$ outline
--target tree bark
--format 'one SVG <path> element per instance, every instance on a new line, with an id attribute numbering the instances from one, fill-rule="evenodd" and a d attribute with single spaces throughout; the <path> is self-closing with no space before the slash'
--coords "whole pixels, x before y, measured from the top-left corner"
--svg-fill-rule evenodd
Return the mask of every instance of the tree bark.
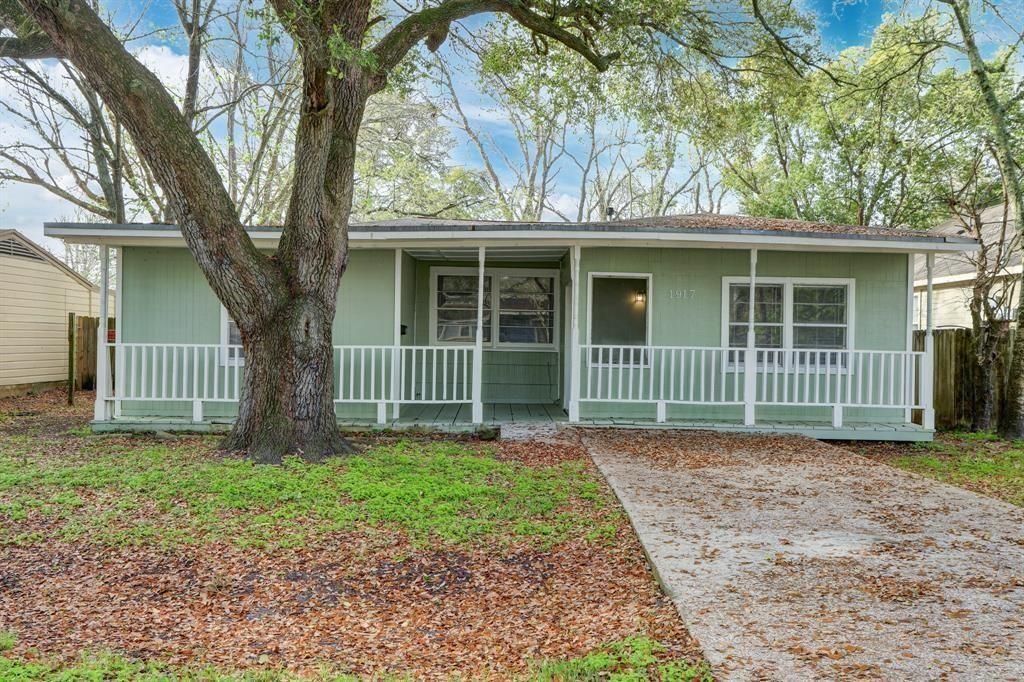
<path id="1" fill-rule="evenodd" d="M 290 301 L 266 323 L 255 324 L 244 340 L 245 370 L 237 421 L 223 444 L 226 449 L 245 452 L 249 458 L 262 463 L 280 463 L 285 455 L 294 454 L 308 461 L 319 461 L 328 456 L 352 452 L 351 446 L 341 435 L 336 420 L 333 399 L 333 351 L 331 329 L 336 306 L 313 298 L 297 298 Z"/>

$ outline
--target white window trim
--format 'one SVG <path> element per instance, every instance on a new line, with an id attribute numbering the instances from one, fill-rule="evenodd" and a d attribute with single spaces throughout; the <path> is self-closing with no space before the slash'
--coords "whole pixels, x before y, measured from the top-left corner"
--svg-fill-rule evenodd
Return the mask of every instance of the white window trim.
<path id="1" fill-rule="evenodd" d="M 244 357 L 230 357 L 229 349 L 229 316 L 226 307 L 220 305 L 219 359 L 221 366 L 244 366 L 245 362 Z"/>
<path id="2" fill-rule="evenodd" d="M 653 273 L 607 272 L 593 271 L 588 273 L 587 286 L 587 306 L 586 343 L 588 347 L 593 345 L 592 336 L 593 304 L 593 283 L 595 278 L 646 279 L 646 333 L 644 345 L 636 346 L 629 346 L 636 348 L 652 346 L 653 314 Z M 588 367 L 621 367 L 632 368 L 649 367 L 651 360 L 650 353 L 646 353 L 642 363 L 604 362 L 594 362 L 591 352 L 587 352 L 587 358 Z"/>
<path id="3" fill-rule="evenodd" d="M 485 267 L 484 275 L 491 278 L 491 341 L 482 345 L 487 350 L 528 350 L 542 352 L 558 352 L 558 343 L 560 336 L 560 271 L 556 269 Z M 499 278 L 506 275 L 528 277 L 549 277 L 553 279 L 553 295 L 554 303 L 553 316 L 552 343 L 545 344 L 499 342 L 500 311 L 499 307 L 500 295 L 500 287 Z M 474 342 L 463 342 L 441 341 L 437 339 L 437 281 L 439 275 L 455 275 L 472 276 L 475 282 L 479 274 L 479 267 L 461 267 L 431 266 L 429 277 L 430 282 L 429 303 L 429 333 L 430 345 L 443 346 L 475 346 Z"/>
<path id="4" fill-rule="evenodd" d="M 856 295 L 854 278 L 775 277 L 756 277 L 754 285 L 773 284 L 780 284 L 784 286 L 783 313 L 783 344 L 781 350 L 816 350 L 814 349 L 793 349 L 793 332 L 794 324 L 792 320 L 793 304 L 793 285 L 831 285 L 847 287 L 847 325 L 830 324 L 802 325 L 796 326 L 824 326 L 845 327 L 847 331 L 847 347 L 843 349 L 819 349 L 823 350 L 855 350 L 855 305 Z M 721 338 L 723 348 L 729 349 L 729 287 L 733 284 L 749 284 L 751 278 L 740 276 L 722 277 L 721 311 L 722 315 Z"/>

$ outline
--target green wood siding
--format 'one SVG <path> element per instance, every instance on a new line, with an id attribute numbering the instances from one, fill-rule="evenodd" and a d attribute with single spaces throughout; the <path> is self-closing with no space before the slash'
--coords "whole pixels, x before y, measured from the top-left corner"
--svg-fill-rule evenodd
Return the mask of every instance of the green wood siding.
<path id="1" fill-rule="evenodd" d="M 220 304 L 188 250 L 176 248 L 142 247 L 124 247 L 123 252 L 121 341 L 128 343 L 171 343 L 218 344 L 220 332 Z M 333 340 L 336 345 L 389 345 L 393 343 L 394 287 L 394 250 L 353 250 L 339 291 L 337 313 L 333 326 Z M 122 409 L 125 414 L 165 414 L 169 416 L 191 416 L 191 404 L 180 402 L 123 403 Z M 203 411 L 211 417 L 229 417 L 235 414 L 234 405 L 210 402 Z M 360 416 L 375 414 L 374 406 L 343 407 L 345 415 Z"/>
<path id="2" fill-rule="evenodd" d="M 719 347 L 722 343 L 722 278 L 749 276 L 749 251 L 725 249 L 625 248 L 583 248 L 580 266 L 582 295 L 579 307 L 581 343 L 587 343 L 589 304 L 585 299 L 589 274 L 603 272 L 628 273 L 652 273 L 651 290 L 648 295 L 648 312 L 652 320 L 652 345 Z M 759 277 L 795 277 L 850 278 L 855 280 L 854 329 L 854 349 L 905 350 L 907 346 L 907 256 L 903 254 L 829 253 L 762 251 L 758 256 L 757 273 Z M 742 419 L 741 407 L 706 407 L 668 406 L 668 419 Z M 764 419 L 830 420 L 831 416 L 827 408 L 758 407 L 758 417 Z M 654 406 L 630 404 L 584 405 L 580 406 L 582 416 L 601 417 L 620 415 L 654 417 Z M 862 410 L 848 409 L 848 418 L 902 421 L 904 415 L 898 410 Z M 686 292 L 682 297 L 673 292 Z"/>
<path id="3" fill-rule="evenodd" d="M 589 305 L 586 299 L 588 274 L 598 272 L 652 274 L 647 301 L 654 345 L 718 347 L 722 342 L 722 277 L 745 277 L 749 270 L 749 251 L 732 249 L 616 248 L 582 248 L 579 312 L 581 342 L 586 343 Z M 218 344 L 220 306 L 187 249 L 128 246 L 123 249 L 122 318 L 119 322 L 123 341 L 149 343 Z M 763 251 L 759 254 L 759 277 L 814 277 L 855 279 L 854 349 L 905 350 L 907 341 L 907 255 L 901 254 L 815 253 Z M 354 250 L 338 296 L 338 314 L 334 323 L 334 342 L 339 345 L 390 345 L 394 339 L 395 253 L 392 249 Z M 567 315 L 563 304 L 559 316 L 558 351 L 488 350 L 484 353 L 484 402 L 558 402 L 562 393 Z M 406 254 L 402 256 L 401 320 L 410 330 L 401 340 L 403 345 L 429 345 L 430 273 L 431 265 L 477 267 L 474 262 L 461 263 L 417 261 Z M 583 416 L 597 417 L 610 415 L 654 417 L 654 406 L 618 404 L 605 406 L 583 405 Z M 739 419 L 740 408 L 669 407 L 669 419 L 702 418 Z M 759 419 L 829 420 L 828 409 L 761 408 L 757 409 Z M 187 417 L 192 412 L 188 403 L 123 404 L 125 414 L 150 414 Z M 903 421 L 897 410 L 849 410 L 846 419 Z M 499 267 L 560 268 L 563 285 L 568 283 L 569 262 L 567 257 L 559 263 L 500 263 Z M 342 407 L 344 416 L 370 417 L 376 408 L 370 405 Z M 205 407 L 207 416 L 230 416 L 235 409 L 231 405 L 209 403 Z M 559 299 L 563 303 L 564 289 L 559 287 Z"/>

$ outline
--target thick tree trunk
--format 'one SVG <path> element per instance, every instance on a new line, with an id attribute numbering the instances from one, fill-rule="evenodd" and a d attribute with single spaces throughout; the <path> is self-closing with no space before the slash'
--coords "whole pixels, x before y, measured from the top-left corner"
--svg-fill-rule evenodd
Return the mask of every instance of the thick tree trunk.
<path id="1" fill-rule="evenodd" d="M 313 298 L 297 298 L 288 302 L 279 313 L 255 330 L 244 334 L 245 368 L 238 418 L 232 431 L 223 444 L 226 449 L 245 452 L 251 459 L 263 463 L 280 463 L 285 455 L 294 454 L 308 461 L 318 461 L 328 456 L 352 452 L 351 448 L 338 429 L 333 400 L 333 354 L 331 326 L 335 310 L 334 302 L 321 302 Z"/>

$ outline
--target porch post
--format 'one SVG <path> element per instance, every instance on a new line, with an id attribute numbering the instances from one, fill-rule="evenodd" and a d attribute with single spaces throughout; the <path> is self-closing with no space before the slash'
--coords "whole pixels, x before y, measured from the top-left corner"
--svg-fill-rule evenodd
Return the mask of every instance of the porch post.
<path id="1" fill-rule="evenodd" d="M 927 280 L 926 309 L 926 322 L 924 366 L 922 370 L 922 380 L 921 384 L 923 412 L 923 426 L 927 429 L 935 429 L 935 417 L 933 389 L 933 364 L 934 360 L 933 349 L 933 283 L 934 253 L 929 253 L 926 257 Z"/>
<path id="2" fill-rule="evenodd" d="M 756 369 L 755 332 L 754 326 L 755 320 L 755 298 L 758 249 L 750 249 L 749 290 L 747 346 L 744 355 L 744 426 L 751 426 L 755 424 Z"/>
<path id="3" fill-rule="evenodd" d="M 96 393 L 94 412 L 94 421 L 109 421 L 110 413 L 108 400 L 110 391 L 109 356 L 107 350 L 107 334 L 109 310 L 109 247 L 104 243 L 100 248 L 101 283 L 100 290 L 99 315 L 100 319 L 97 329 Z"/>
<path id="4" fill-rule="evenodd" d="M 398 420 L 400 413 L 400 388 L 404 373 L 401 366 L 401 298 L 402 276 L 402 263 L 403 249 L 395 249 L 394 280 L 394 318 L 393 345 L 391 363 L 392 368 L 391 393 L 391 398 L 393 406 L 393 419 Z"/>
<path id="5" fill-rule="evenodd" d="M 904 421 L 907 425 L 912 423 L 912 411 L 914 386 L 912 382 L 913 344 L 914 314 L 915 291 L 914 293 L 915 257 L 914 253 L 908 253 L 907 258 L 907 291 L 906 314 L 907 318 L 906 341 L 907 358 L 904 364 L 906 369 L 904 383 L 905 387 L 904 392 L 906 405 L 904 412 Z M 852 369 L 852 357 L 849 365 Z"/>
<path id="6" fill-rule="evenodd" d="M 580 284 L 579 277 L 581 250 L 580 245 L 574 245 L 570 253 L 571 269 L 571 285 L 572 297 L 570 347 L 569 356 L 566 361 L 570 362 L 570 386 L 569 419 L 570 423 L 577 423 L 579 419 L 579 408 L 581 365 L 579 329 Z"/>
<path id="7" fill-rule="evenodd" d="M 124 280 L 123 271 L 123 247 L 115 248 L 116 264 L 115 316 L 115 344 L 114 357 L 115 363 L 113 375 L 117 381 L 123 381 L 124 372 L 123 367 L 124 362 L 123 355 L 119 347 L 122 341 L 122 335 L 121 330 L 123 317 L 122 313 L 123 285 Z M 122 405 L 120 399 L 121 391 L 111 384 L 114 389 L 113 415 L 115 419 L 120 418 Z"/>
<path id="8" fill-rule="evenodd" d="M 478 295 L 477 318 L 473 364 L 472 389 L 473 400 L 472 407 L 472 418 L 474 424 L 482 424 L 483 418 L 482 387 L 483 355 L 483 305 L 485 289 L 485 246 L 480 246 L 478 252 Z"/>

